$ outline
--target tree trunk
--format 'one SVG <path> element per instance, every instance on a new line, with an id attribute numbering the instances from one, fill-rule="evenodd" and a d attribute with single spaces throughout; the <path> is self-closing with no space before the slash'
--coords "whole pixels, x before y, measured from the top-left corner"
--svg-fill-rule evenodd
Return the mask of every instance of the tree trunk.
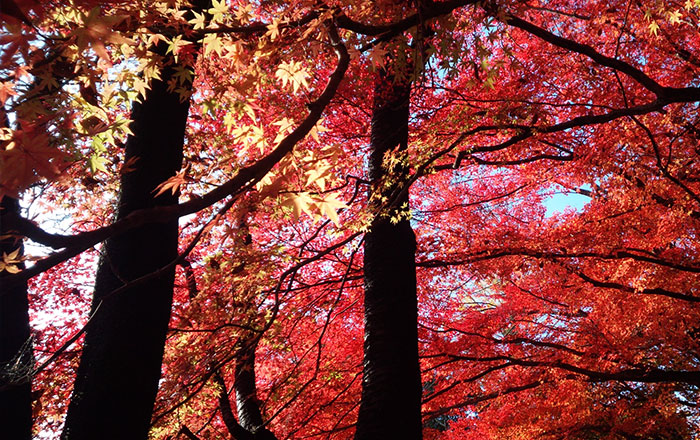
<path id="1" fill-rule="evenodd" d="M 234 378 L 234 387 L 239 424 L 246 430 L 253 432 L 263 424 L 263 420 L 258 401 L 255 368 L 255 353 L 257 345 L 257 338 L 255 334 L 250 334 L 243 342 L 243 346 L 239 351 L 236 360 Z"/>
<path id="2" fill-rule="evenodd" d="M 178 222 L 174 220 L 163 224 L 148 225 L 111 238 L 105 244 L 97 272 L 92 311 L 95 315 L 88 327 L 79 368 L 63 434 L 63 440 L 125 440 L 147 439 L 160 374 L 161 365 L 171 308 L 174 279 L 174 266 L 147 281 L 134 285 L 115 295 L 110 293 L 142 276 L 151 274 L 172 262 L 177 257 L 178 237 Z M 183 144 L 189 101 L 181 102 L 178 95 L 167 91 L 166 83 L 172 77 L 173 68 L 165 68 L 160 81 L 154 80 L 143 102 L 135 104 L 132 110 L 132 133 L 126 144 L 125 161 L 136 158 L 134 170 L 122 176 L 117 219 L 122 219 L 135 210 L 177 203 L 177 196 L 167 192 L 154 198 L 154 189 L 181 169 Z"/>
<path id="3" fill-rule="evenodd" d="M 355 436 L 355 440 L 397 439 L 408 440 L 422 439 L 421 408 L 421 383 L 417 343 L 417 312 L 415 250 L 415 236 L 408 220 L 404 219 L 393 225 L 390 218 L 397 215 L 397 210 L 408 206 L 408 191 L 392 203 L 396 208 L 378 215 L 364 240 L 365 322 L 364 364 L 361 402 Z M 373 200 L 378 200 L 377 195 L 387 196 L 398 193 L 405 181 L 406 166 L 389 171 L 382 166 L 384 156 L 388 151 L 405 149 L 407 145 L 410 86 L 409 82 L 395 82 L 390 74 L 380 73 L 376 84 L 371 132 L 371 149 L 369 172 L 373 185 Z M 388 186 L 376 185 L 390 173 L 392 177 Z M 379 202 L 374 201 L 375 209 Z"/>
<path id="4" fill-rule="evenodd" d="M 217 371 L 215 378 L 221 389 L 219 397 L 219 407 L 225 424 L 233 440 L 277 440 L 276 436 L 263 425 L 263 420 L 257 395 L 257 390 L 255 370 L 255 353 L 258 342 L 258 335 L 251 331 L 242 340 L 242 346 L 237 352 L 234 376 L 234 389 L 236 404 L 237 420 L 231 408 L 227 387 L 223 378 Z"/>
<path id="5" fill-rule="evenodd" d="M 33 359 L 28 310 L 27 283 L 23 282 L 6 288 L 1 280 L 10 273 L 3 270 L 0 274 L 0 423 L 3 438 L 22 440 L 30 440 L 32 431 L 31 384 L 31 371 L 33 367 Z M 0 239 L 0 258 L 5 254 L 10 254 L 19 248 L 19 257 L 23 252 L 22 241 L 12 236 L 12 231 L 6 227 L 5 217 L 19 216 L 19 204 L 17 199 L 5 196 L 0 203 L 0 237 L 5 237 Z M 23 269 L 24 265 L 18 264 L 17 269 Z"/>

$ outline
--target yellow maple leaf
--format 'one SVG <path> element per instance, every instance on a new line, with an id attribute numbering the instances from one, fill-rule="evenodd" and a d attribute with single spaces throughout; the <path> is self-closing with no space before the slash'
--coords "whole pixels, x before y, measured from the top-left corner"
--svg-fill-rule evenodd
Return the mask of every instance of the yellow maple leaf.
<path id="1" fill-rule="evenodd" d="M 321 190 L 321 191 L 325 191 L 325 177 L 330 174 L 330 170 L 332 169 L 331 165 L 326 162 L 327 161 L 322 161 L 313 168 L 305 172 L 307 178 L 306 187 L 315 182 Z"/>
<path id="2" fill-rule="evenodd" d="M 681 20 L 682 14 L 680 10 L 677 10 L 672 12 L 670 10 L 668 13 L 669 22 L 672 24 L 680 24 Z"/>
<path id="3" fill-rule="evenodd" d="M 192 11 L 196 18 L 189 20 L 189 23 L 194 25 L 193 29 L 195 30 L 204 29 L 205 27 L 205 15 L 197 12 L 198 11 Z"/>
<path id="4" fill-rule="evenodd" d="M 150 89 L 150 85 L 145 81 L 142 79 L 138 77 L 137 76 L 134 80 L 132 88 L 139 94 L 136 96 L 142 96 L 145 100 L 147 90 Z"/>
<path id="5" fill-rule="evenodd" d="M 656 36 L 658 35 L 659 26 L 655 21 L 653 22 L 651 22 L 648 26 L 650 34 L 651 33 Z"/>
<path id="6" fill-rule="evenodd" d="M 321 214 L 327 216 L 337 227 L 339 224 L 339 218 L 337 212 L 338 209 L 347 208 L 346 204 L 336 198 L 335 194 L 329 194 L 325 198 L 317 200 L 316 204 Z"/>
<path id="7" fill-rule="evenodd" d="M 268 30 L 266 34 L 270 37 L 270 41 L 273 41 L 280 36 L 280 28 L 279 30 L 280 21 L 277 19 L 273 19 L 272 23 L 267 26 Z"/>
<path id="8" fill-rule="evenodd" d="M 281 201 L 283 206 L 292 208 L 293 216 L 295 220 L 299 219 L 302 213 L 307 213 L 308 215 L 312 215 L 311 205 L 314 204 L 314 199 L 310 196 L 308 192 L 300 192 L 298 193 L 288 193 Z"/>
<path id="9" fill-rule="evenodd" d="M 88 166 L 92 174 L 96 174 L 98 172 L 103 172 L 107 173 L 108 171 L 105 165 L 107 163 L 107 159 L 96 154 L 92 154 L 88 159 Z"/>
<path id="10" fill-rule="evenodd" d="M 310 75 L 304 67 L 303 67 L 301 62 L 295 61 L 289 62 L 282 62 L 278 68 L 275 75 L 282 81 L 283 87 L 286 87 L 288 83 L 292 86 L 294 94 L 298 91 L 299 87 L 303 85 L 306 90 L 309 86 L 307 80 Z"/>
<path id="11" fill-rule="evenodd" d="M 223 48 L 221 41 L 217 34 L 211 33 L 202 38 L 201 42 L 204 47 L 204 54 L 206 58 L 209 54 L 213 51 L 220 55 L 221 55 Z"/>
<path id="12" fill-rule="evenodd" d="M 183 40 L 181 35 L 177 35 L 170 41 L 166 53 L 173 53 L 175 61 L 178 62 L 178 56 L 184 46 L 191 44 L 193 44 L 189 41 Z"/>
<path id="13" fill-rule="evenodd" d="M 7 253 L 3 252 L 2 259 L 0 262 L 0 272 L 5 271 L 14 274 L 20 272 L 20 268 L 16 264 L 21 263 L 22 259 L 19 254 L 20 252 L 20 248 L 18 248 L 14 251 Z"/>
<path id="14" fill-rule="evenodd" d="M 274 144 L 277 144 L 285 138 L 287 134 L 293 131 L 294 125 L 294 120 L 285 117 L 278 121 L 272 123 L 272 125 L 276 125 L 279 126 L 279 132 L 274 140 Z"/>
<path id="15" fill-rule="evenodd" d="M 324 121 L 322 118 L 316 125 L 312 128 L 307 136 L 309 136 L 315 141 L 320 143 L 320 139 L 319 134 L 323 132 L 327 132 L 331 130 L 322 125 Z"/>
<path id="16" fill-rule="evenodd" d="M 227 3 L 226 5 L 226 0 L 216 1 L 218 0 L 212 0 L 212 6 L 214 6 L 207 11 L 213 16 L 212 19 L 213 22 L 219 22 L 223 21 L 224 16 L 229 10 Z"/>

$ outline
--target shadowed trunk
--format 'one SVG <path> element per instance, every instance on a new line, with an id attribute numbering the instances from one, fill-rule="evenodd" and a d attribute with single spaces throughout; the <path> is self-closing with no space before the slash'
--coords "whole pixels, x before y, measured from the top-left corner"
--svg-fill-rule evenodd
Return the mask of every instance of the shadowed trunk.
<path id="1" fill-rule="evenodd" d="M 30 334 L 27 289 L 26 281 L 5 288 L 2 279 L 10 273 L 4 269 L 0 274 L 0 426 L 2 430 L 2 438 L 25 440 L 31 439 L 32 423 L 31 392 L 31 371 L 33 367 L 33 358 Z M 19 216 L 19 204 L 17 199 L 5 196 L 0 203 L 0 258 L 5 254 L 10 254 L 19 249 L 18 258 L 23 252 L 22 241 L 12 236 L 12 231 L 6 226 L 9 222 L 4 221 L 4 217 Z M 18 270 L 23 268 L 23 264 L 16 264 Z"/>
<path id="2" fill-rule="evenodd" d="M 258 335 L 251 331 L 243 340 L 241 349 L 237 352 L 234 376 L 234 389 L 236 404 L 237 419 L 233 414 L 226 385 L 222 376 L 217 373 L 215 378 L 221 389 L 221 393 L 219 397 L 219 405 L 223 419 L 230 433 L 234 440 L 277 440 L 276 436 L 263 425 L 263 420 L 257 395 L 255 368 L 255 351 L 257 347 Z"/>
<path id="3" fill-rule="evenodd" d="M 421 384 L 417 342 L 417 310 L 415 256 L 415 236 L 408 220 L 404 219 L 394 224 L 390 218 L 408 206 L 408 191 L 401 196 L 391 202 L 395 208 L 381 214 L 376 218 L 364 241 L 365 309 L 365 333 L 362 396 L 355 436 L 356 440 L 398 439 L 409 440 L 422 438 L 421 409 Z M 405 178 L 407 167 L 400 166 L 390 171 L 383 168 L 382 163 L 385 153 L 407 148 L 410 82 L 394 82 L 392 76 L 381 72 L 376 83 L 371 133 L 370 179 L 375 183 L 373 190 L 375 209 L 380 195 L 389 197 L 398 193 Z M 391 182 L 386 186 L 379 184 L 390 172 Z"/>
<path id="4" fill-rule="evenodd" d="M 175 266 L 163 271 L 143 282 L 135 284 L 116 294 L 110 293 L 140 277 L 152 274 L 175 260 L 178 246 L 178 222 L 174 221 L 144 226 L 107 240 L 98 267 L 92 310 L 96 314 L 89 325 L 63 435 L 64 440 L 126 439 L 135 440 L 147 438 L 160 375 L 161 365 L 172 300 Z M 181 169 L 183 144 L 189 101 L 181 102 L 178 95 L 167 91 L 166 83 L 174 73 L 171 66 L 161 72 L 162 80 L 155 80 L 142 103 L 136 103 L 132 110 L 132 133 L 126 144 L 125 161 L 135 158 L 134 170 L 122 175 L 117 220 L 125 217 L 135 210 L 177 203 L 177 196 L 167 192 L 154 198 L 154 189 Z M 157 53 L 164 54 L 164 47 L 158 46 Z"/>
<path id="5" fill-rule="evenodd" d="M 244 345 L 239 352 L 236 361 L 235 370 L 234 387 L 239 424 L 248 431 L 253 431 L 263 424 L 262 416 L 259 405 L 257 394 L 255 367 L 255 352 L 257 345 L 257 338 L 252 334 L 244 343 Z"/>

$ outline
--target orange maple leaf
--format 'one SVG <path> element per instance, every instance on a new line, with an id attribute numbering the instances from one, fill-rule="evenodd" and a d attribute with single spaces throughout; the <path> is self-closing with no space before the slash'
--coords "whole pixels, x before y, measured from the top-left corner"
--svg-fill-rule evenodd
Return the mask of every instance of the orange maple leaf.
<path id="1" fill-rule="evenodd" d="M 187 173 L 189 169 L 189 165 L 173 176 L 164 182 L 157 186 L 154 190 L 154 192 L 157 191 L 154 197 L 157 197 L 170 189 L 172 195 L 176 194 L 180 187 L 182 185 L 186 182 L 187 178 Z"/>

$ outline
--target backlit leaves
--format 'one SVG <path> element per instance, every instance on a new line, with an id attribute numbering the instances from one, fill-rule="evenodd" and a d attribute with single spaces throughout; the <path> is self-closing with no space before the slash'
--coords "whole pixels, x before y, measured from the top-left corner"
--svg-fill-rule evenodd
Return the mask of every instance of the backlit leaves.
<path id="1" fill-rule="evenodd" d="M 0 260 L 0 272 L 6 271 L 13 274 L 21 271 L 17 265 L 23 261 L 19 253 L 22 248 L 17 248 L 17 249 L 9 253 L 10 254 L 3 252 L 2 257 Z"/>
<path id="2" fill-rule="evenodd" d="M 97 153 L 93 153 L 88 159 L 88 166 L 92 174 L 100 172 L 108 172 L 106 167 L 107 159 L 101 156 Z"/>
<path id="3" fill-rule="evenodd" d="M 299 61 L 285 61 L 280 64 L 275 74 L 276 77 L 282 81 L 282 86 L 285 87 L 289 84 L 292 88 L 295 94 L 301 86 L 307 90 L 309 86 L 307 80 L 310 76 L 308 72 Z"/>
<path id="4" fill-rule="evenodd" d="M 39 132 L 40 128 L 25 122 L 24 129 L 13 132 L 11 136 L 7 130 L 3 133 L 4 140 L 0 141 L 0 169 L 4 171 L 0 176 L 0 195 L 7 194 L 16 196 L 18 188 L 25 188 L 31 184 L 43 178 L 56 179 L 61 173 L 61 165 L 65 157 L 59 150 L 49 144 L 49 139 L 47 135 Z"/>
<path id="5" fill-rule="evenodd" d="M 179 190 L 182 185 L 187 181 L 187 175 L 188 167 L 179 172 L 174 176 L 170 178 L 156 187 L 155 192 L 156 197 L 166 192 L 166 191 L 170 191 L 172 195 L 175 195 Z"/>
<path id="6" fill-rule="evenodd" d="M 129 44 L 133 41 L 121 35 L 112 29 L 126 18 L 118 15 L 107 16 L 101 15 L 101 8 L 96 6 L 87 15 L 79 14 L 83 25 L 75 29 L 74 33 L 78 50 L 82 52 L 89 46 L 102 59 L 111 65 L 112 60 L 106 47 L 107 43 L 118 44 Z"/>
<path id="7" fill-rule="evenodd" d="M 340 226 L 339 218 L 337 212 L 340 209 L 348 207 L 343 202 L 337 199 L 335 195 L 331 194 L 324 196 L 316 196 L 306 192 L 300 192 L 296 193 L 289 193 L 282 196 L 281 201 L 281 206 L 291 208 L 294 220 L 298 220 L 302 214 L 306 214 L 317 220 L 323 217 L 329 218 L 336 226 Z"/>
<path id="8" fill-rule="evenodd" d="M 208 13 L 212 15 L 212 21 L 215 23 L 224 21 L 224 16 L 228 13 L 229 9 L 228 5 L 226 0 L 212 0 L 212 5 L 213 7 L 208 10 Z"/>
<path id="9" fill-rule="evenodd" d="M 109 224 L 119 176 L 133 171 L 139 160 L 130 160 L 117 173 L 133 102 L 145 99 L 153 80 L 172 67 L 168 89 L 191 101 L 183 170 L 160 184 L 151 195 L 177 194 L 194 201 L 238 175 L 278 146 L 308 115 L 336 61 L 326 26 L 347 17 L 373 30 L 370 36 L 340 27 L 339 35 L 353 55 L 350 69 L 319 123 L 262 178 L 247 174 L 249 190 L 227 196 L 233 204 L 204 230 L 199 243 L 186 257 L 195 280 L 196 296 L 189 295 L 189 280 L 180 266 L 153 438 L 176 437 L 185 424 L 202 438 L 224 439 L 210 368 L 218 362 L 229 385 L 244 326 L 262 330 L 256 371 L 266 415 L 277 414 L 268 426 L 282 438 L 351 438 L 361 382 L 362 328 L 361 238 L 332 247 L 375 222 L 374 202 L 393 223 L 409 218 L 417 237 L 420 345 L 424 383 L 425 439 L 532 439 L 555 433 L 563 438 L 615 437 L 624 438 L 687 438 L 697 416 L 694 386 L 592 380 L 579 372 L 561 370 L 562 363 L 601 372 L 656 369 L 696 371 L 697 274 L 698 169 L 696 104 L 677 103 L 602 123 L 575 125 L 580 120 L 653 102 L 655 95 L 629 75 L 507 24 L 507 13 L 637 68 L 665 87 L 690 87 L 697 83 L 697 1 L 674 4 L 654 0 L 532 4 L 501 1 L 497 12 L 473 4 L 425 22 L 420 39 L 416 27 L 385 31 L 416 12 L 407 2 L 337 2 L 321 7 L 312 2 L 247 2 L 216 0 L 203 10 L 188 14 L 186 2 L 172 0 L 143 3 L 79 1 L 65 5 L 50 2 L 43 13 L 28 13 L 38 30 L 22 24 L 3 25 L 0 98 L 12 120 L 0 132 L 0 193 L 42 195 L 34 206 L 66 216 L 74 231 Z M 412 79 L 408 149 L 387 154 L 384 165 L 392 172 L 384 182 L 368 182 L 366 167 L 376 72 L 389 68 L 402 80 Z M 393 206 L 392 194 L 367 200 L 372 184 L 389 187 L 409 176 L 411 205 Z M 183 220 L 180 243 L 187 243 L 213 214 L 208 208 Z M 40 280 L 36 293 L 82 278 L 64 267 Z M 58 387 L 52 375 L 41 386 L 66 401 L 68 377 Z M 588 198 L 582 206 L 553 205 L 567 192 Z M 0 263 L 5 271 L 16 271 L 19 256 L 7 252 Z M 62 419 L 43 397 L 42 421 Z M 61 298 L 60 309 L 84 307 L 71 294 Z M 511 393 L 507 389 L 531 382 L 538 387 Z M 567 121 L 575 124 L 558 132 L 546 131 Z M 74 264 L 86 274 L 94 270 L 86 263 Z M 490 400 L 471 404 L 468 399 L 491 395 Z M 45 309 L 38 294 L 32 294 L 35 307 Z M 150 50 L 159 43 L 165 58 Z M 60 376 L 70 377 L 67 361 Z"/>
<path id="10" fill-rule="evenodd" d="M 14 90 L 14 83 L 7 81 L 0 83 L 0 105 L 4 105 L 8 98 L 17 94 Z"/>
<path id="11" fill-rule="evenodd" d="M 207 56 L 213 52 L 214 52 L 221 57 L 224 47 L 221 41 L 219 36 L 214 33 L 209 33 L 202 39 L 202 43 L 204 48 L 204 55 Z"/>

